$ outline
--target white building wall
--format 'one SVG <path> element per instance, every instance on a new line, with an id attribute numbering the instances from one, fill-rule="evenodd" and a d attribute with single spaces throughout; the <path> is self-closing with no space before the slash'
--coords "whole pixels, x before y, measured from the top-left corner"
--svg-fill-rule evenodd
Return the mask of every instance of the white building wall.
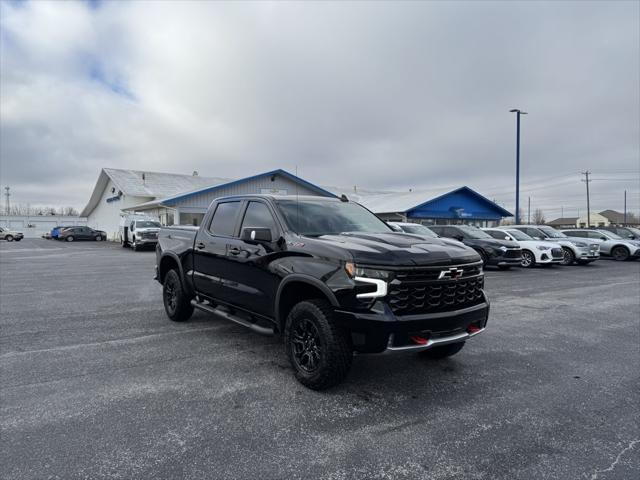
<path id="1" fill-rule="evenodd" d="M 118 240 L 118 234 L 121 209 L 131 207 L 152 200 L 152 198 L 146 197 L 132 196 L 122 195 L 118 201 L 107 202 L 108 198 L 116 196 L 118 191 L 118 187 L 114 185 L 112 181 L 109 180 L 96 207 L 88 216 L 87 221 L 87 225 L 92 228 L 105 231 L 109 240 Z M 115 188 L 115 193 L 112 192 L 112 188 Z"/>
<path id="2" fill-rule="evenodd" d="M 26 238 L 39 238 L 45 233 L 49 232 L 55 227 L 60 225 L 71 226 L 83 226 L 87 224 L 87 219 L 83 217 L 56 215 L 0 215 L 0 226 L 23 233 Z"/>

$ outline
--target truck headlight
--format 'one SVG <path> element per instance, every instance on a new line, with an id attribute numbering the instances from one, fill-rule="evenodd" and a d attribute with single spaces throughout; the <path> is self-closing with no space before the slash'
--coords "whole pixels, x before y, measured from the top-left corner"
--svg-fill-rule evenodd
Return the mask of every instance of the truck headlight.
<path id="1" fill-rule="evenodd" d="M 358 267 L 350 261 L 345 264 L 345 270 L 347 274 L 357 282 L 368 284 L 367 286 L 369 291 L 356 294 L 357 299 L 371 299 L 386 296 L 388 291 L 388 281 L 390 277 L 390 273 L 389 271 Z"/>

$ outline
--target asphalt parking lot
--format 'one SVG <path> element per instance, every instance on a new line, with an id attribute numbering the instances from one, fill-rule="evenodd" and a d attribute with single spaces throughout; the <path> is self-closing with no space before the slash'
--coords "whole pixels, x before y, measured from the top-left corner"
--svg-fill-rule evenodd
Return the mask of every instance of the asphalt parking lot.
<path id="1" fill-rule="evenodd" d="M 295 381 L 278 339 L 260 336 L 226 321 L 197 312 L 189 323 L 175 324 L 164 316 L 160 287 L 152 278 L 155 253 L 125 250 L 111 243 L 73 243 L 26 239 L 18 243 L 0 243 L 1 380 L 2 479 L 146 478 L 323 479 L 640 479 L 639 378 L 640 262 L 624 263 L 602 260 L 586 267 L 555 267 L 505 272 L 488 270 L 486 285 L 492 304 L 489 328 L 452 359 L 432 362 L 417 355 L 357 357 L 346 383 L 328 392 L 310 392 Z"/>

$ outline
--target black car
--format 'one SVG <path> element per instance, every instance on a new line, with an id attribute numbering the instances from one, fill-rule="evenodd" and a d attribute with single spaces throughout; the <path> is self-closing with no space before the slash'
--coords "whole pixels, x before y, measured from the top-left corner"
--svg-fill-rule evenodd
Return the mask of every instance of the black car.
<path id="1" fill-rule="evenodd" d="M 200 227 L 168 227 L 160 230 L 157 249 L 156 278 L 163 286 L 164 307 L 168 317 L 175 321 L 188 320 L 195 308 L 221 316 L 263 334 L 281 333 L 284 337 L 285 349 L 298 380 L 310 389 L 323 389 L 339 383 L 349 370 L 354 352 L 365 353 L 420 351 L 433 358 L 443 358 L 460 352 L 466 340 L 485 330 L 489 308 L 483 289 L 484 280 L 481 259 L 474 250 L 454 241 L 396 232 L 365 208 L 344 198 L 245 195 L 218 199 L 212 203 Z"/>
<path id="2" fill-rule="evenodd" d="M 633 227 L 620 227 L 610 226 L 608 227 L 597 227 L 598 230 L 604 230 L 612 232 L 625 239 L 634 240 L 640 240 L 640 229 Z"/>
<path id="3" fill-rule="evenodd" d="M 70 242 L 81 240 L 88 240 L 99 241 L 106 240 L 106 232 L 92 229 L 92 228 L 84 226 L 73 226 L 75 227 L 70 227 L 63 230 L 59 231 L 58 236 L 59 240 Z"/>
<path id="4" fill-rule="evenodd" d="M 427 227 L 432 231 L 442 237 L 447 237 L 460 241 L 476 250 L 481 257 L 485 265 L 496 266 L 501 269 L 507 269 L 513 266 L 521 266 L 522 254 L 520 246 L 514 242 L 503 240 L 495 239 L 480 229 L 472 226 L 464 225 L 436 225 Z"/>

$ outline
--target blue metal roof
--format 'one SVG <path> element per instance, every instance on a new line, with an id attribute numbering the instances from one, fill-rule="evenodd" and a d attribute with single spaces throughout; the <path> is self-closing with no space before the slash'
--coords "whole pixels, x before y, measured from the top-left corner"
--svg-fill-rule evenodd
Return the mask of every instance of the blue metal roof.
<path id="1" fill-rule="evenodd" d="M 336 197 L 336 195 L 320 187 L 292 174 L 282 169 L 278 169 L 233 181 L 208 187 L 182 194 L 162 199 L 162 204 L 169 205 L 174 204 L 180 200 L 204 193 L 212 192 L 258 178 L 275 175 L 280 175 L 304 186 L 314 191 L 323 196 Z"/>
<path id="2" fill-rule="evenodd" d="M 407 210 L 406 215 L 410 218 L 432 218 L 455 219 L 470 219 L 499 220 L 504 217 L 508 217 L 513 216 L 513 214 L 480 194 L 467 186 L 463 186 Z"/>

